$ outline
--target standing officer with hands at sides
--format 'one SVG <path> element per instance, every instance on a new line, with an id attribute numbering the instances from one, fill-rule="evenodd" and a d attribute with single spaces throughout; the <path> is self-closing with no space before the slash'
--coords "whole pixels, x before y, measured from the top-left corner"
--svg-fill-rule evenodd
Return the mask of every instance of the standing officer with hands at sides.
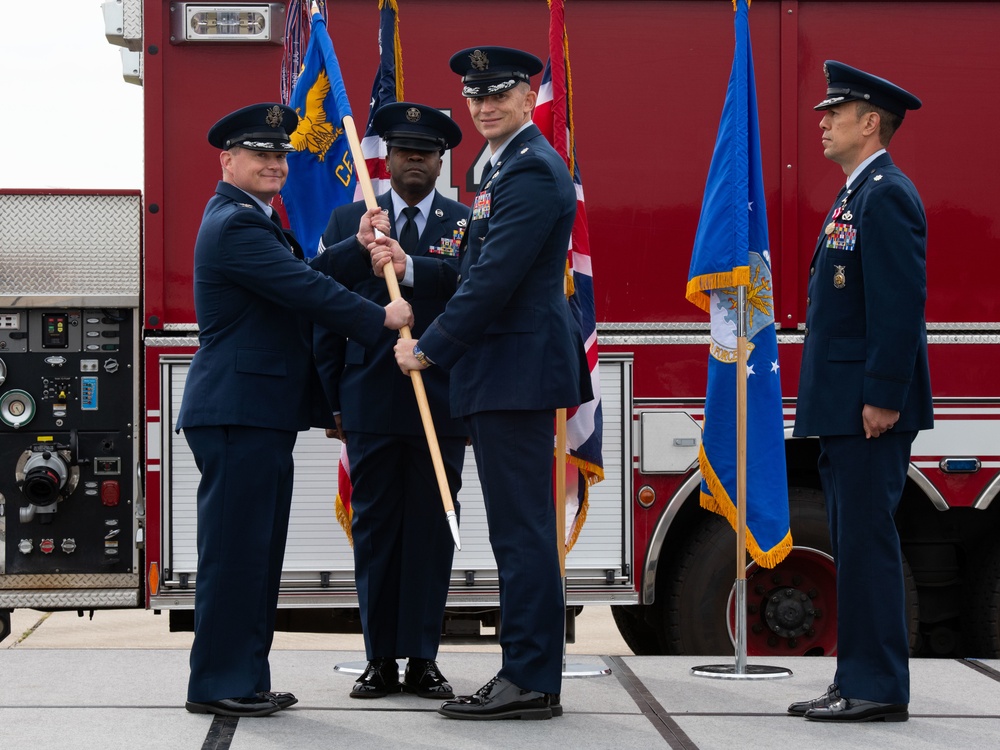
<path id="1" fill-rule="evenodd" d="M 895 165 L 885 149 L 907 111 L 921 107 L 919 99 L 891 82 L 835 61 L 826 61 L 827 98 L 814 108 L 824 112 L 820 124 L 825 157 L 841 166 L 848 180 L 825 220 L 809 270 L 806 324 L 794 435 L 820 437 L 819 468 L 825 496 L 837 573 L 838 645 L 836 680 L 821 698 L 791 704 L 787 712 L 820 722 L 907 721 L 909 694 L 909 647 L 901 550 L 894 518 L 905 484 L 912 443 L 918 431 L 934 426 L 925 324 L 926 278 L 926 220 L 923 204 L 912 182 Z"/>
<path id="2" fill-rule="evenodd" d="M 375 342 L 364 342 L 317 325 L 315 332 L 315 357 L 324 388 L 336 416 L 337 430 L 327 432 L 344 440 L 350 463 L 353 552 L 361 621 L 368 666 L 351 691 L 352 698 L 379 698 L 402 690 L 427 698 L 454 698 L 453 691 L 436 664 L 454 553 L 454 548 L 411 380 L 401 376 L 392 354 L 397 335 L 384 330 Z M 374 241 L 373 225 L 389 236 L 390 222 L 405 250 L 400 285 L 402 296 L 412 303 L 416 322 L 412 334 L 419 337 L 425 324 L 442 312 L 455 287 L 459 246 L 468 224 L 469 208 L 436 192 L 444 152 L 461 142 L 461 130 L 449 117 L 432 107 L 399 101 L 379 108 L 372 127 L 386 140 L 391 189 L 378 197 L 379 207 L 367 212 L 363 201 L 335 208 L 321 240 L 320 253 L 310 264 L 366 298 L 383 305 L 390 300 L 385 280 L 373 275 L 368 245 Z M 438 367 L 423 377 L 455 509 L 466 448 L 466 432 L 460 419 L 451 418 L 448 406 L 449 373 Z M 408 658 L 403 683 L 399 679 L 397 658 Z"/>
<path id="3" fill-rule="evenodd" d="M 537 94 L 530 89 L 529 78 L 543 69 L 540 59 L 525 52 L 498 46 L 461 50 L 450 59 L 451 69 L 463 77 L 463 90 L 476 129 L 489 141 L 492 162 L 476 196 L 461 262 L 461 283 L 444 310 L 417 339 L 402 339 L 395 345 L 396 359 L 403 371 L 441 368 L 451 370 L 451 413 L 464 418 L 472 439 L 500 581 L 500 641 L 504 658 L 499 673 L 475 694 L 444 702 L 438 712 L 455 719 L 546 719 L 563 714 L 560 699 L 564 618 L 552 485 L 555 409 L 575 406 L 593 397 L 585 353 L 564 293 L 565 268 L 577 197 L 567 166 L 530 120 Z M 376 266 L 387 263 L 393 243 L 382 238 L 372 250 Z"/>
<path id="4" fill-rule="evenodd" d="M 383 328 L 397 329 L 412 322 L 411 306 L 402 299 L 383 307 L 352 293 L 299 260 L 270 203 L 285 183 L 288 171 L 286 156 L 298 118 L 293 110 L 281 104 L 265 103 L 245 107 L 222 118 L 209 130 L 208 143 L 221 150 L 222 179 L 205 210 L 194 248 L 194 297 L 200 345 L 188 373 L 176 429 L 182 429 L 202 475 L 197 494 L 197 572 L 194 633 L 186 709 L 191 712 L 236 716 L 264 716 L 298 702 L 292 694 L 271 692 L 268 656 L 272 640 L 293 485 L 293 450 L 297 432 L 311 427 L 312 392 L 322 400 L 313 372 L 309 318 L 366 343 L 375 343 Z"/>

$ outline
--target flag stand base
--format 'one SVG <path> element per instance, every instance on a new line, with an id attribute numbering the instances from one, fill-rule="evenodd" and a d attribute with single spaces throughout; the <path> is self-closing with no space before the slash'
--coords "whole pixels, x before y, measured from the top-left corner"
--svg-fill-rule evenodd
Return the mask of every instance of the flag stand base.
<path id="1" fill-rule="evenodd" d="M 690 668 L 692 675 L 700 677 L 735 680 L 752 680 L 786 678 L 792 676 L 792 671 L 786 668 L 758 665 L 745 665 L 745 671 L 738 672 L 735 664 L 705 665 Z"/>
<path id="2" fill-rule="evenodd" d="M 574 678 L 608 676 L 613 672 L 609 667 L 597 665 L 573 664 L 563 664 L 562 678 Z M 334 667 L 334 671 L 349 675 L 361 675 L 367 667 L 367 661 L 337 663 Z"/>
<path id="3" fill-rule="evenodd" d="M 786 668 L 747 664 L 747 618 L 742 616 L 736 616 L 735 659 L 734 663 L 722 665 L 706 665 L 691 668 L 691 673 L 695 676 L 719 679 L 742 680 L 754 680 L 792 677 L 792 671 Z M 740 574 L 734 584 L 734 591 L 737 613 L 747 612 L 747 580 L 741 569 Z M 741 550 L 737 559 L 741 560 L 745 555 L 745 550 Z"/>
<path id="4" fill-rule="evenodd" d="M 357 662 L 347 662 L 336 664 L 333 669 L 338 672 L 351 675 L 359 675 L 363 673 L 367 667 L 368 663 L 367 661 L 359 661 Z"/>
<path id="5" fill-rule="evenodd" d="M 609 667 L 605 666 L 577 664 L 564 664 L 562 674 L 563 679 L 570 678 L 594 677 L 607 676 L 613 672 Z"/>

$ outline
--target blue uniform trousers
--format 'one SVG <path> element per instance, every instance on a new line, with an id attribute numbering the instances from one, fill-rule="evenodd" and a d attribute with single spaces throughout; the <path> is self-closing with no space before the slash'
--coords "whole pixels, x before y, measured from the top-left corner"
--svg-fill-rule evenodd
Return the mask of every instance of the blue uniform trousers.
<path id="1" fill-rule="evenodd" d="M 474 448 L 485 504 L 491 545 L 499 570 L 500 616 L 499 639 L 504 659 L 499 674 L 523 689 L 552 693 L 560 693 L 565 614 L 556 543 L 556 530 L 553 491 L 553 460 L 554 410 L 478 412 L 465 418 Z"/>
<path id="2" fill-rule="evenodd" d="M 888 703 L 909 703 L 909 648 L 901 549 L 894 518 L 904 487 L 912 442 L 917 432 L 888 432 L 868 440 L 863 434 L 820 437 L 819 471 L 826 499 L 833 551 L 837 570 L 838 643 L 836 683 L 845 697 Z"/>
<path id="3" fill-rule="evenodd" d="M 190 655 L 189 701 L 204 702 L 236 697 L 252 697 L 256 692 L 270 690 L 268 655 L 272 643 L 293 486 L 293 451 L 297 432 L 240 426 L 187 427 L 183 431 L 202 476 L 197 493 L 197 536 L 199 557 L 195 599 L 195 636 Z"/>
<path id="4" fill-rule="evenodd" d="M 352 486 L 352 535 L 361 622 L 367 659 L 408 657 L 436 660 L 455 549 L 425 437 L 352 432 L 346 436 Z M 461 472 L 465 451 L 465 437 L 442 437 L 438 438 L 452 499 L 458 512 L 457 494 L 461 485 Z"/>

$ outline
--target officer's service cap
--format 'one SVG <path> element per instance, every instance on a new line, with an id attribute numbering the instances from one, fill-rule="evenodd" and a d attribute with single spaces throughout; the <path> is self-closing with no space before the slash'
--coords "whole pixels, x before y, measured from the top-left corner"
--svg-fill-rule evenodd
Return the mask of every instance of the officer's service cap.
<path id="1" fill-rule="evenodd" d="M 435 108 L 420 104 L 405 102 L 395 102 L 383 106 L 376 111 L 372 123 L 374 130 L 385 140 L 388 147 L 422 151 L 438 151 L 443 154 L 445 150 L 453 148 L 460 143 L 462 136 L 461 129 L 452 119 Z"/>
<path id="2" fill-rule="evenodd" d="M 212 146 L 224 150 L 237 146 L 256 151 L 281 152 L 289 152 L 295 150 L 290 141 L 290 137 L 297 127 L 298 117 L 294 110 L 286 105 L 275 103 L 261 103 L 242 108 L 227 115 L 214 124 L 208 134 L 208 141 Z"/>
<path id="3" fill-rule="evenodd" d="M 898 86 L 884 79 L 836 61 L 827 60 L 824 65 L 824 72 L 828 83 L 827 98 L 813 108 L 817 110 L 824 110 L 841 103 L 853 101 L 867 101 L 903 118 L 907 110 L 919 109 L 922 103 L 917 97 Z"/>
<path id="4" fill-rule="evenodd" d="M 520 82 L 529 82 L 531 76 L 542 71 L 543 65 L 540 59 L 529 53 L 511 48 L 491 46 L 464 49 L 454 54 L 449 61 L 452 70 L 462 76 L 463 88 L 463 96 L 470 98 L 483 97 L 513 88 Z"/>

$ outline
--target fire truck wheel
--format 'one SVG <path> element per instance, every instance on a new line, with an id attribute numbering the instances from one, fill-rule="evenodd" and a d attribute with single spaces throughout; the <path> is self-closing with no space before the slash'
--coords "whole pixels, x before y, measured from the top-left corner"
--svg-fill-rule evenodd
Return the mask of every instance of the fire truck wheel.
<path id="1" fill-rule="evenodd" d="M 748 655 L 832 655 L 836 653 L 836 581 L 823 494 L 816 488 L 791 487 L 789 491 L 790 521 L 795 548 L 781 564 L 770 570 L 751 565 L 748 569 L 747 588 L 748 629 L 747 646 Z M 680 551 L 665 580 L 661 580 L 656 601 L 665 625 L 660 633 L 662 654 L 721 655 L 733 653 L 731 634 L 733 627 L 733 552 L 736 536 L 726 520 L 713 514 L 707 515 Z M 916 641 L 920 615 L 914 578 L 904 558 L 904 570 L 911 651 Z"/>
<path id="2" fill-rule="evenodd" d="M 970 640 L 968 656 L 980 658 L 1000 658 L 1000 549 L 996 549 L 987 559 L 986 563 L 980 568 L 980 572 L 974 584 L 974 592 L 971 598 Z"/>
<path id="3" fill-rule="evenodd" d="M 11 610 L 0 610 L 0 643 L 11 633 Z"/>
<path id="4" fill-rule="evenodd" d="M 755 582 L 748 574 L 748 654 L 780 652 L 784 655 L 822 654 L 836 652 L 836 618 L 835 569 L 829 555 L 831 549 L 823 494 L 819 489 L 792 487 L 789 491 L 790 523 L 795 546 L 803 549 L 771 571 L 760 569 L 762 575 Z M 730 654 L 734 651 L 730 635 L 733 614 L 729 609 L 734 584 L 733 559 L 735 535 L 725 518 L 707 514 L 677 558 L 658 600 L 664 606 L 665 624 L 661 645 L 668 654 L 715 655 Z M 780 594 L 782 611 L 768 613 L 764 604 L 776 593 Z M 780 634 L 771 629 L 777 626 Z"/>
<path id="5" fill-rule="evenodd" d="M 646 617 L 650 615 L 655 616 L 655 612 L 649 611 L 649 608 L 632 605 L 611 605 L 612 615 L 620 634 L 625 642 L 635 655 L 659 655 L 661 651 L 657 634 L 658 628 L 654 625 L 647 622 Z"/>

